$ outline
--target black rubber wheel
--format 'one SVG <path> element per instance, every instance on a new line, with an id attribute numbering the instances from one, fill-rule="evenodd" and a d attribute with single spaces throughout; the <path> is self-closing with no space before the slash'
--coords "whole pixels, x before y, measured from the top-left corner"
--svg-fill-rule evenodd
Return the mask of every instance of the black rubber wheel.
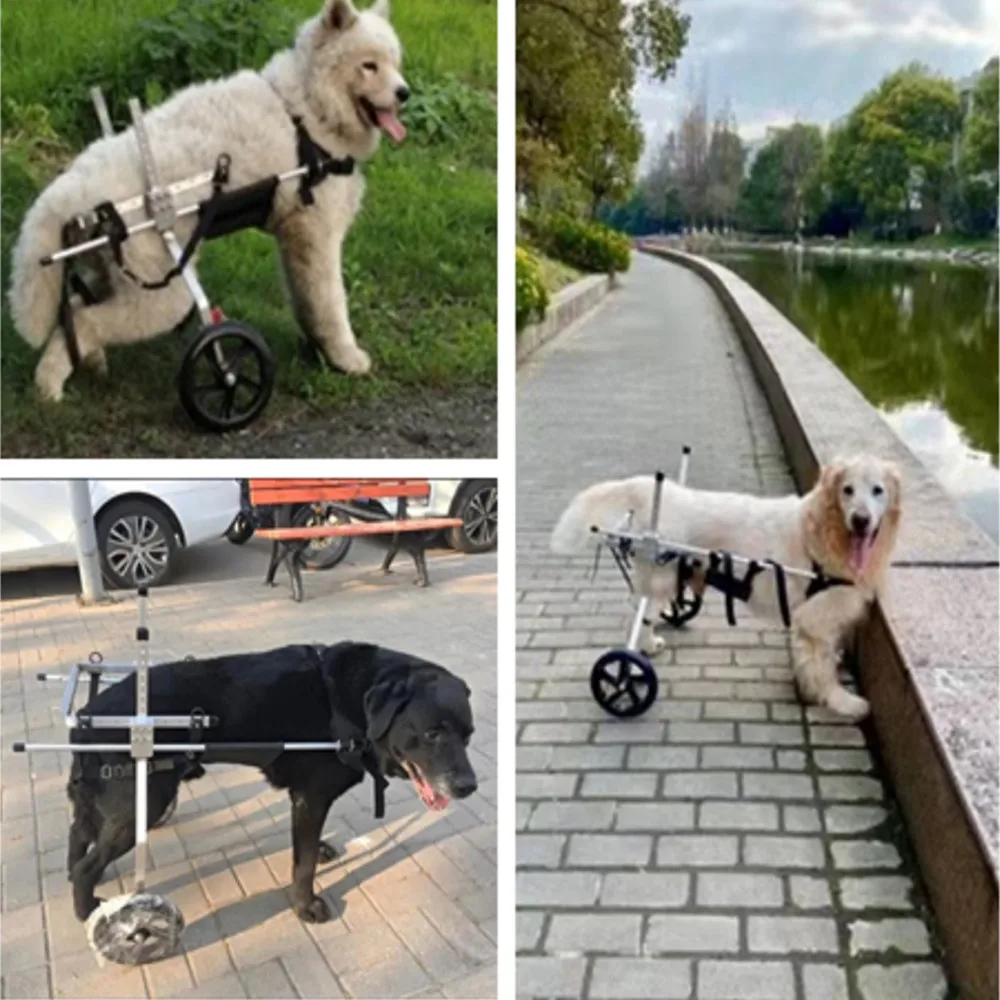
<path id="1" fill-rule="evenodd" d="M 461 518 L 464 524 L 448 530 L 447 541 L 452 548 L 465 553 L 481 553 L 496 549 L 498 532 L 498 497 L 497 480 L 479 479 L 466 482 L 459 489 L 451 506 L 450 516 Z"/>
<path id="2" fill-rule="evenodd" d="M 177 547 L 175 528 L 165 511 L 151 502 L 137 499 L 123 499 L 109 504 L 99 515 L 96 521 L 96 532 L 103 574 L 115 589 L 134 589 L 138 587 L 160 585 L 168 579 Z"/>
<path id="3" fill-rule="evenodd" d="M 599 705 L 607 712 L 617 717 L 633 717 L 643 714 L 655 701 L 658 689 L 658 678 L 649 660 L 641 653 L 623 649 L 614 649 L 604 654 L 595 662 L 590 679 L 592 695 Z"/>
<path id="4" fill-rule="evenodd" d="M 244 544 L 252 538 L 255 532 L 255 527 L 252 520 L 245 513 L 241 512 L 236 517 L 225 533 L 225 537 L 232 543 L 239 546 Z"/>
<path id="5" fill-rule="evenodd" d="M 302 551 L 299 556 L 300 565 L 309 570 L 328 570 L 342 562 L 351 548 L 352 540 L 351 536 L 333 536 L 328 538 L 313 539 Z M 303 507 L 296 511 L 292 518 L 292 527 L 307 527 L 350 523 L 350 518 L 338 512 L 332 504 L 318 503 L 313 505 Z"/>
<path id="6" fill-rule="evenodd" d="M 702 596 L 685 591 L 679 599 L 674 599 L 671 603 L 671 613 L 661 612 L 660 617 L 674 628 L 678 628 L 694 618 L 700 611 L 702 604 Z"/>
<path id="7" fill-rule="evenodd" d="M 260 416 L 270 397 L 273 388 L 275 368 L 272 352 L 261 334 L 248 325 L 226 319 L 221 323 L 205 327 L 191 344 L 182 361 L 178 382 L 181 401 L 187 413 L 199 426 L 215 432 L 235 431 L 247 426 Z"/>

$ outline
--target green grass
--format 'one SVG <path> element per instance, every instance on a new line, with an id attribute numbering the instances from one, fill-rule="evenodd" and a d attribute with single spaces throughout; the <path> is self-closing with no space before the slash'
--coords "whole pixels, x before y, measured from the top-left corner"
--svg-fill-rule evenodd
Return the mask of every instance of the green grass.
<path id="1" fill-rule="evenodd" d="M 392 18 L 406 50 L 404 72 L 416 85 L 409 140 L 397 150 L 385 143 L 366 168 L 365 204 L 345 245 L 345 275 L 354 330 L 374 361 L 373 376 L 355 379 L 300 360 L 301 337 L 285 297 L 274 240 L 259 232 L 243 232 L 206 245 L 199 271 L 210 296 L 231 316 L 265 331 L 277 358 L 278 378 L 271 404 L 249 433 L 258 437 L 321 421 L 348 421 L 359 406 L 494 389 L 496 374 L 496 0 L 394 0 Z M 5 270 L 21 218 L 38 191 L 76 151 L 68 108 L 46 104 L 49 95 L 64 93 L 98 60 L 104 66 L 130 57 L 130 32 L 139 20 L 175 9 L 178 0 L 5 0 L 2 17 L 4 106 L 2 252 Z M 106 382 L 82 372 L 70 377 L 62 406 L 42 405 L 32 383 L 38 356 L 14 332 L 5 302 L 0 325 L 3 444 L 4 455 L 172 455 L 209 453 L 213 446 L 181 417 L 174 383 L 182 351 L 192 331 L 109 352 L 110 376 Z M 316 12 L 318 0 L 277 0 L 294 22 Z"/>
<path id="2" fill-rule="evenodd" d="M 583 277 L 585 273 L 563 262 L 545 256 L 532 246 L 532 252 L 537 257 L 540 267 L 542 280 L 550 296 Z"/>

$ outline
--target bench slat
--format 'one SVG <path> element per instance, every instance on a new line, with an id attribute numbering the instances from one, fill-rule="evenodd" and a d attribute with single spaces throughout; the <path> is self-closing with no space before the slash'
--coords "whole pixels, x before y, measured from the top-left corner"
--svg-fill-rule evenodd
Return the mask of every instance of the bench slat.
<path id="1" fill-rule="evenodd" d="M 398 480 L 376 479 L 348 480 L 326 479 L 280 480 L 250 479 L 250 502 L 256 506 L 261 506 L 296 503 L 330 502 L 394 497 L 425 498 L 431 493 L 428 480 Z"/>
<path id="2" fill-rule="evenodd" d="M 345 524 L 315 526 L 311 527 L 260 529 L 254 533 L 258 537 L 274 540 L 290 540 L 350 536 L 386 534 L 401 532 L 428 530 L 438 530 L 462 525 L 463 521 L 458 518 L 412 518 L 414 519 L 372 522 L 352 522 Z"/>

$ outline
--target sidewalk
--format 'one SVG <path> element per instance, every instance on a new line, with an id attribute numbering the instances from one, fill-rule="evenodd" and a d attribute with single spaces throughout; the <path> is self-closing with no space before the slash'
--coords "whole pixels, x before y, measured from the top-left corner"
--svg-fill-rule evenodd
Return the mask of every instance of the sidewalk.
<path id="1" fill-rule="evenodd" d="M 776 495 L 793 490 L 775 428 L 735 334 L 709 288 L 687 270 L 637 254 L 621 288 L 583 322 L 534 356 L 518 373 L 518 993 L 528 997 L 681 998 L 712 1000 L 939 1000 L 947 993 L 900 823 L 862 730 L 796 701 L 785 631 L 738 612 L 738 628 L 728 628 L 718 594 L 709 597 L 699 618 L 682 631 L 664 630 L 668 646 L 654 661 L 661 681 L 658 702 L 640 719 L 615 721 L 592 702 L 587 679 L 600 652 L 623 643 L 630 614 L 625 587 L 609 557 L 591 580 L 592 559 L 551 556 L 546 545 L 554 521 L 574 493 L 594 481 L 659 469 L 675 474 L 682 444 L 694 448 L 688 480 L 694 486 Z"/>
<path id="2" fill-rule="evenodd" d="M 110 607 L 81 610 L 70 597 L 41 597 L 2 604 L 3 997 L 492 997 L 496 995 L 496 557 L 447 555 L 430 558 L 431 588 L 414 588 L 409 565 L 388 578 L 368 567 L 308 575 L 304 603 L 292 603 L 283 574 L 274 590 L 263 588 L 260 577 L 158 589 L 149 598 L 153 660 L 350 638 L 372 640 L 434 659 L 462 676 L 472 688 L 476 727 L 470 757 L 479 779 L 479 793 L 439 814 L 426 811 L 408 783 L 391 782 L 384 822 L 374 821 L 369 780 L 332 807 L 324 834 L 347 853 L 318 871 L 318 884 L 336 917 L 324 925 L 302 923 L 291 911 L 286 890 L 291 874 L 290 820 L 287 793 L 271 789 L 251 768 L 212 766 L 206 777 L 183 787 L 178 811 L 164 827 L 151 832 L 152 890 L 168 893 L 187 919 L 183 954 L 143 968 L 99 967 L 72 910 L 65 870 L 69 810 L 65 792 L 68 755 L 12 755 L 12 740 L 65 741 L 66 731 L 58 715 L 59 687 L 36 682 L 35 672 L 61 668 L 97 649 L 109 660 L 133 659 L 134 597 Z M 131 889 L 132 853 L 119 861 L 98 894 L 112 896 Z"/>

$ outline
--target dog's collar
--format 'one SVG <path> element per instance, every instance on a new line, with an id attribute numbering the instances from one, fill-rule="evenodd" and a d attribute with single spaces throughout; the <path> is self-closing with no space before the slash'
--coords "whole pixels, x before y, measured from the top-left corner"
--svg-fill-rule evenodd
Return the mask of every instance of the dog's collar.
<path id="1" fill-rule="evenodd" d="M 821 592 L 836 586 L 856 586 L 853 581 L 838 577 L 827 575 L 817 561 L 813 559 L 812 564 L 813 578 L 807 587 L 806 594 L 807 599 Z"/>
<path id="2" fill-rule="evenodd" d="M 385 792 L 388 782 L 379 769 L 372 741 L 349 719 L 337 707 L 336 693 L 330 679 L 323 668 L 322 658 L 315 646 L 306 646 L 308 657 L 321 678 L 327 697 L 331 720 L 331 732 L 333 739 L 342 745 L 336 752 L 341 762 L 352 769 L 370 774 L 373 780 L 373 811 L 376 819 L 383 819 L 385 812 Z"/>

